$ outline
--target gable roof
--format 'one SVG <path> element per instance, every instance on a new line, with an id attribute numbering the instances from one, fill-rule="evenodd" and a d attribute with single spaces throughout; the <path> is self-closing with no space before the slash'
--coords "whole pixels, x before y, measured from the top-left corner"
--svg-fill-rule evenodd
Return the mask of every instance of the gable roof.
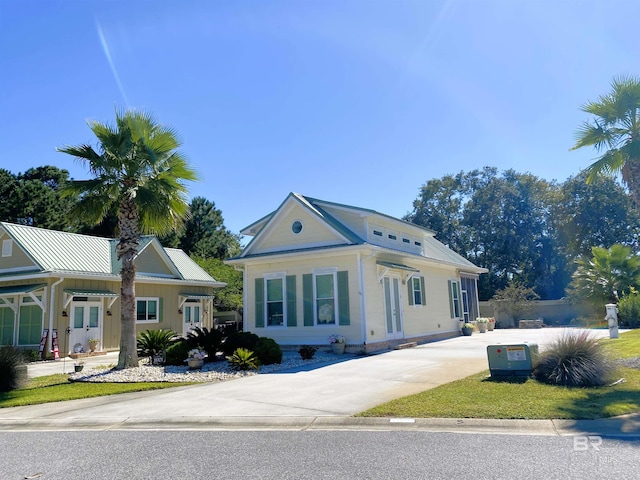
<path id="1" fill-rule="evenodd" d="M 116 248 L 118 240 L 39 228 L 0 221 L 0 231 L 4 231 L 27 256 L 33 263 L 33 269 L 26 268 L 21 270 L 22 274 L 45 273 L 114 277 L 120 279 L 121 261 L 117 259 Z M 226 284 L 217 281 L 200 267 L 181 250 L 164 248 L 155 236 L 142 236 L 139 247 L 139 255 L 146 251 L 153 251 L 171 274 L 169 278 L 162 276 L 169 280 L 198 282 L 220 288 Z M 153 278 L 153 275 L 136 273 L 137 278 Z"/>
<path id="2" fill-rule="evenodd" d="M 247 259 L 284 254 L 305 253 L 320 250 L 359 246 L 369 246 L 389 252 L 433 261 L 458 267 L 471 272 L 483 273 L 488 270 L 477 266 L 436 239 L 433 230 L 369 209 L 327 201 L 305 196 L 291 192 L 276 210 L 261 218 L 243 229 L 241 234 L 254 236 L 239 256 L 229 259 L 230 263 L 242 263 L 240 259 Z M 260 252 L 256 247 L 263 237 L 268 237 L 270 233 L 276 226 L 285 209 L 294 202 L 312 214 L 330 230 L 340 235 L 343 239 L 342 244 L 320 245 L 314 246 L 310 245 L 292 246 L 283 245 L 280 249 Z M 352 229 L 348 223 L 340 219 L 341 212 L 346 212 L 367 221 L 371 224 L 381 223 L 392 226 L 400 231 L 409 231 L 419 235 L 422 240 L 422 255 L 395 248 L 389 245 L 379 245 L 368 241 Z"/>

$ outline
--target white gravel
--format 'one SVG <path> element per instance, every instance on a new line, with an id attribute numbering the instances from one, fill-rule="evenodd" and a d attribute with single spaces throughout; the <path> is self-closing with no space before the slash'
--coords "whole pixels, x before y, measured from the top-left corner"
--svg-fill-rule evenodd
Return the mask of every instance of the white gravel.
<path id="1" fill-rule="evenodd" d="M 340 357 L 333 355 L 316 355 L 312 360 L 302 360 L 298 354 L 290 354 L 284 353 L 281 364 L 274 364 L 260 367 L 258 371 L 244 371 L 236 372 L 229 368 L 227 361 L 205 363 L 200 370 L 189 370 L 187 366 L 151 366 L 145 359 L 141 359 L 139 367 L 120 370 L 115 370 L 110 365 L 103 368 L 86 368 L 81 372 L 71 373 L 69 377 L 72 381 L 93 382 L 131 383 L 136 382 L 214 382 L 249 376 L 309 365 L 322 362 L 331 362 L 340 360 Z"/>

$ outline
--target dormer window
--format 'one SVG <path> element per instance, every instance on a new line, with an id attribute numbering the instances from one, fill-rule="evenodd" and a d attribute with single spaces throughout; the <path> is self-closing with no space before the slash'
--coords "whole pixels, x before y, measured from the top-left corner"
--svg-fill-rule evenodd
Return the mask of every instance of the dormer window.
<path id="1" fill-rule="evenodd" d="M 11 239 L 4 239 L 2 242 L 2 251 L 1 253 L 2 257 L 8 257 L 12 256 L 12 247 L 13 243 Z"/>

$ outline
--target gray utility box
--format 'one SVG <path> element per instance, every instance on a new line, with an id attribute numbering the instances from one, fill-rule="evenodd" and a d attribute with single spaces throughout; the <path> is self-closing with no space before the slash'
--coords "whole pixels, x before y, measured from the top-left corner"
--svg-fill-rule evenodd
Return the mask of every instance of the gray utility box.
<path id="1" fill-rule="evenodd" d="M 535 365 L 538 354 L 538 344 L 514 344 L 512 345 L 488 345 L 487 350 L 488 360 L 491 376 L 526 376 L 530 375 Z"/>

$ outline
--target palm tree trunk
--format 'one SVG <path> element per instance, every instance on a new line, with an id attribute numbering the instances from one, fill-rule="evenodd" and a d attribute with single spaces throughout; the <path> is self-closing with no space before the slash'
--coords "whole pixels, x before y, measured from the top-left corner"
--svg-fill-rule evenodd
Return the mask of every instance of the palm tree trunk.
<path id="1" fill-rule="evenodd" d="M 640 210 L 640 158 L 629 158 L 622 169 L 623 178 L 627 184 L 635 208 Z"/>
<path id="2" fill-rule="evenodd" d="M 135 258 L 138 249 L 140 236 L 138 228 L 138 216 L 134 201 L 123 201 L 120 205 L 118 218 L 119 217 L 120 240 L 117 246 L 117 257 L 122 260 L 121 279 L 121 332 L 119 357 L 117 369 L 121 369 L 138 366 L 138 361 L 136 339 L 136 316 L 135 275 L 136 271 Z"/>

